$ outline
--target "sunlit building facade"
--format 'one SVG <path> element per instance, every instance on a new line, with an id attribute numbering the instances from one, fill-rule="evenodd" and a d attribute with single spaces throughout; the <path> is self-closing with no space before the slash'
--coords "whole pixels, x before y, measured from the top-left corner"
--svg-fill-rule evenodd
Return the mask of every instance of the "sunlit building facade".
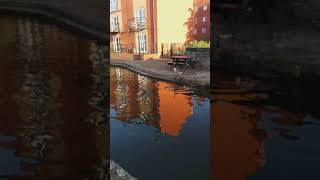
<path id="1" fill-rule="evenodd" d="M 152 57 L 152 54 L 156 54 L 157 50 L 157 0 L 110 0 L 110 30 L 111 58 L 115 59 L 134 59 L 135 57 L 144 59 Z"/>
<path id="2" fill-rule="evenodd" d="M 195 24 L 194 31 L 194 39 L 198 41 L 210 41 L 210 23 L 210 0 L 195 0 L 194 3 L 194 9 L 195 13 L 194 26 Z"/>

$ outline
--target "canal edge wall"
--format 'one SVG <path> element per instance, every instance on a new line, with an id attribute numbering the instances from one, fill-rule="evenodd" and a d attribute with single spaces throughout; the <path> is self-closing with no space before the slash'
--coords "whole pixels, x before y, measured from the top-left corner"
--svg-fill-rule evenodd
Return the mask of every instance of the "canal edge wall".
<path id="1" fill-rule="evenodd" d="M 136 63 L 136 66 L 135 63 L 129 63 L 125 61 L 127 60 L 110 60 L 110 65 L 112 66 L 121 67 L 132 71 L 149 77 L 174 83 L 195 87 L 209 87 L 210 85 L 210 81 L 203 80 L 199 79 L 192 79 L 186 78 L 182 76 L 177 75 L 173 76 L 172 75 L 159 72 L 157 72 L 154 70 L 149 70 L 146 68 L 139 67 Z"/>
<path id="2" fill-rule="evenodd" d="M 69 29 L 76 32 L 81 34 L 90 39 L 95 40 L 101 43 L 108 43 L 107 28 L 103 29 L 105 28 L 91 28 L 91 26 L 81 21 L 81 17 L 73 17 L 67 14 L 61 10 L 57 8 L 52 7 L 49 5 L 33 3 L 12 2 L 0 1 L 0 12 L 1 14 L 5 13 L 19 15 L 40 16 L 41 18 L 45 18 L 52 21 L 55 21 L 58 26 L 66 26 L 62 29 Z M 103 26 L 105 25 L 100 25 Z"/>

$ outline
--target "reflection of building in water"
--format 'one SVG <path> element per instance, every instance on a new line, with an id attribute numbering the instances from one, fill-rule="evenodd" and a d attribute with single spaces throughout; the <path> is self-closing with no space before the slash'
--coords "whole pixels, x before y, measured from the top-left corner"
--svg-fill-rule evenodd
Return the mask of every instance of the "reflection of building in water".
<path id="1" fill-rule="evenodd" d="M 257 169 L 263 167 L 267 160 L 265 157 L 265 141 L 269 138 L 268 134 L 275 134 L 286 140 L 296 140 L 299 138 L 291 134 L 290 126 L 302 126 L 304 122 L 304 115 L 295 114 L 282 109 L 259 106 L 249 106 L 246 104 L 255 104 L 255 101 L 259 101 L 263 96 L 258 96 L 255 92 L 251 92 L 246 89 L 245 84 L 250 84 L 253 82 L 241 82 L 242 86 L 233 83 L 225 77 L 223 81 L 219 78 L 217 88 L 213 89 L 211 109 L 212 125 L 211 130 L 212 134 L 212 175 L 213 179 L 240 180 L 244 180 L 248 177 L 254 175 Z M 264 127 L 266 121 L 273 125 L 268 129 Z"/>
<path id="2" fill-rule="evenodd" d="M 17 154 L 42 160 L 40 164 L 22 166 L 26 168 L 32 168 L 40 179 L 49 179 L 53 176 L 60 177 L 63 179 L 101 179 L 108 159 L 108 136 L 101 129 L 97 127 L 95 123 L 88 123 L 88 119 L 95 121 L 105 119 L 105 112 L 101 114 L 103 107 L 102 103 L 105 97 L 106 83 L 100 80 L 106 76 L 104 67 L 93 63 L 89 57 L 94 56 L 101 56 L 101 48 L 90 51 L 90 44 L 86 39 L 77 37 L 58 29 L 54 26 L 41 24 L 37 21 L 25 19 L 19 19 L 15 25 L 17 36 L 14 36 L 17 43 L 17 52 L 10 61 L 13 65 L 11 67 L 12 72 L 15 76 L 12 79 L 16 84 L 18 91 L 15 95 L 19 118 L 22 121 L 17 136 L 24 140 L 23 148 L 17 149 Z M 37 179 L 39 178 L 33 177 L 30 179 Z"/>
<path id="3" fill-rule="evenodd" d="M 33 156 L 39 159 L 45 158 L 45 154 L 49 148 L 49 143 L 55 138 L 51 130 L 53 125 L 52 123 L 56 121 L 56 109 L 55 102 L 58 94 L 51 94 L 52 92 L 56 92 L 59 90 L 51 86 L 58 83 L 53 82 L 55 79 L 48 71 L 36 68 L 40 65 L 40 54 L 41 40 L 39 30 L 39 26 L 36 21 L 32 21 L 27 19 L 24 21 L 18 19 L 18 35 L 20 52 L 19 61 L 24 64 L 24 69 L 25 79 L 22 85 L 19 95 L 19 108 L 21 117 L 25 123 L 22 134 L 25 139 L 25 145 L 31 148 Z"/>
<path id="4" fill-rule="evenodd" d="M 109 139 L 108 137 L 109 133 L 108 127 L 109 127 L 108 113 L 107 104 L 110 100 L 106 97 L 109 97 L 107 89 L 108 89 L 107 78 L 107 74 L 105 70 L 105 59 L 103 51 L 103 47 L 99 46 L 95 43 L 91 43 L 89 60 L 91 61 L 92 65 L 92 72 L 91 76 L 93 81 L 91 88 L 91 97 L 89 103 L 94 110 L 88 115 L 87 121 L 93 123 L 97 128 L 98 132 L 99 132 L 97 136 L 98 140 L 98 148 L 101 161 L 97 168 L 100 174 L 100 179 L 105 180 L 108 174 L 109 170 Z"/>
<path id="5" fill-rule="evenodd" d="M 117 113 L 117 119 L 128 122 L 138 118 L 146 123 L 156 125 L 154 126 L 159 127 L 157 124 L 158 119 L 157 118 L 156 104 L 155 98 L 157 98 L 155 94 L 155 88 L 151 81 L 144 77 L 126 70 L 119 68 L 111 68 L 110 83 L 110 99 L 111 105 Z"/>
<path id="6" fill-rule="evenodd" d="M 212 142 L 212 179 L 235 180 L 245 180 L 248 176 L 253 175 L 258 168 L 264 166 L 265 161 L 264 154 L 264 143 L 267 138 L 267 134 L 265 130 L 261 125 L 262 117 L 261 110 L 251 108 L 243 106 L 239 106 L 228 102 L 220 101 L 221 100 L 242 100 L 247 101 L 255 96 L 243 98 L 243 96 L 237 95 L 237 91 L 230 95 L 220 94 L 218 93 L 213 95 L 213 100 L 219 100 L 211 105 L 212 119 L 212 130 L 211 128 L 212 136 L 211 140 Z"/>
<path id="7" fill-rule="evenodd" d="M 110 83 L 110 99 L 111 105 L 117 113 L 116 118 L 125 122 L 143 122 L 146 124 L 150 124 L 159 129 L 164 133 L 174 136 L 178 135 L 182 126 L 192 114 L 192 104 L 191 97 L 183 93 L 184 90 L 175 90 L 175 85 L 170 83 L 160 82 L 152 80 L 144 76 L 119 68 L 111 68 Z M 179 107 L 177 111 L 177 107 Z"/>
<path id="8" fill-rule="evenodd" d="M 0 120 L 1 124 L 0 129 L 0 136 L 11 136 L 21 128 L 21 124 L 23 123 L 20 118 L 18 112 L 18 105 L 16 101 L 14 101 L 15 97 L 13 96 L 19 89 L 17 82 L 13 79 L 18 75 L 11 70 L 14 68 L 22 68 L 22 64 L 11 64 L 17 56 L 17 49 L 16 42 L 12 38 L 13 35 L 10 36 L 11 33 L 16 31 L 17 27 L 16 22 L 11 18 L 0 18 L 0 58 L 1 56 L 0 65 L 0 105 L 1 109 L 0 114 Z M 15 142 L 14 146 L 22 149 L 22 144 L 16 143 Z M 17 138 L 17 142 L 19 142 L 21 138 Z M 4 143 L 2 141 L 0 149 Z"/>
<path id="9" fill-rule="evenodd" d="M 183 93 L 176 93 L 175 89 L 173 91 L 174 85 L 172 84 L 160 82 L 158 84 L 159 104 L 160 122 L 161 131 L 162 133 L 166 133 L 173 136 L 177 136 L 179 133 L 182 126 L 186 121 L 192 114 L 192 104 L 191 97 L 187 95 L 181 94 Z"/>

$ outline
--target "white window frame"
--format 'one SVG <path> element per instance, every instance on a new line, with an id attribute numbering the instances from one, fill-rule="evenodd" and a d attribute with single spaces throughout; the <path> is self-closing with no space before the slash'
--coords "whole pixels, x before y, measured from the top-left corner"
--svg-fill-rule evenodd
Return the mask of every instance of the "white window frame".
<path id="1" fill-rule="evenodd" d="M 208 7 L 209 6 L 205 5 L 203 7 L 203 11 L 207 11 Z"/>
<path id="2" fill-rule="evenodd" d="M 110 0 L 110 12 L 117 11 L 118 9 L 118 4 L 117 0 Z"/>
<path id="3" fill-rule="evenodd" d="M 202 33 L 206 33 L 206 31 L 207 33 L 206 28 L 202 28 Z"/>
<path id="4" fill-rule="evenodd" d="M 114 36 L 112 36 L 113 50 L 115 52 L 121 52 L 121 50 L 120 37 L 116 35 Z"/>
<path id="5" fill-rule="evenodd" d="M 117 16 L 111 16 L 111 32 L 118 32 L 120 30 L 119 23 L 119 17 Z"/>
<path id="6" fill-rule="evenodd" d="M 198 12 L 198 7 L 195 7 L 195 12 Z"/>
<path id="7" fill-rule="evenodd" d="M 137 26 L 139 26 L 139 25 L 143 27 L 144 26 L 146 26 L 146 13 L 145 8 L 141 8 L 137 10 L 135 14 L 135 18 Z"/>
<path id="8" fill-rule="evenodd" d="M 202 19 L 202 22 L 207 22 L 207 17 L 205 15 Z"/>
<path id="9" fill-rule="evenodd" d="M 137 37 L 136 35 L 137 52 L 137 53 L 141 52 L 139 53 L 147 53 L 148 49 L 147 48 L 147 37 L 146 33 L 138 33 Z M 140 51 L 139 49 L 140 47 Z"/>
<path id="10" fill-rule="evenodd" d="M 197 29 L 194 29 L 194 34 L 197 34 Z"/>
<path id="11" fill-rule="evenodd" d="M 197 24 L 197 18 L 195 18 L 195 24 Z"/>

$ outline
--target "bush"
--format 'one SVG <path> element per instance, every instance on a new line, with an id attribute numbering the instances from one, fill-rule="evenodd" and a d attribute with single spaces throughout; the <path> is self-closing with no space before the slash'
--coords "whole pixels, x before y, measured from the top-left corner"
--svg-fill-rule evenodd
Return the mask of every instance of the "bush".
<path id="1" fill-rule="evenodd" d="M 190 43 L 187 45 L 187 48 L 210 48 L 210 41 L 194 41 Z"/>

